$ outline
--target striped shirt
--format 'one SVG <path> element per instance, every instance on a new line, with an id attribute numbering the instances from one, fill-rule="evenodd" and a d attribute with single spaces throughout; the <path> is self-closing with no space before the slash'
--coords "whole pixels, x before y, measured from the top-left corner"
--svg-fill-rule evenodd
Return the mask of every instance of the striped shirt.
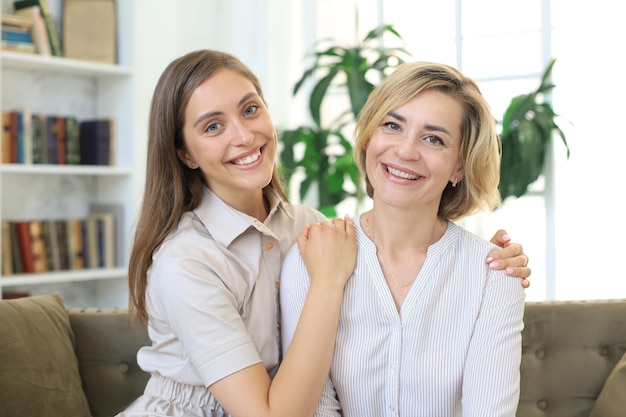
<path id="1" fill-rule="evenodd" d="M 484 261 L 488 253 L 497 250 L 496 246 L 468 232 L 450 221 L 443 238 L 428 248 L 426 260 L 398 312 L 377 259 L 375 246 L 360 227 L 359 216 L 355 216 L 355 223 L 359 247 L 356 268 L 346 287 L 330 377 L 315 416 L 377 417 L 388 416 L 432 417 L 463 416 L 515 416 L 519 397 L 519 368 L 521 357 L 521 332 L 523 327 L 524 291 L 518 280 L 510 278 L 502 271 L 492 271 Z M 288 253 L 282 271 L 280 298 L 281 302 L 283 349 L 286 350 L 293 335 L 308 289 L 308 276 L 296 246 Z"/>

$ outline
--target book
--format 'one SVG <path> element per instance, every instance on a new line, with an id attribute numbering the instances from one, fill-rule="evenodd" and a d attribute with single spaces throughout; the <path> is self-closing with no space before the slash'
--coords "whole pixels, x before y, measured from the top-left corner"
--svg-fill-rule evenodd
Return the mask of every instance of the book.
<path id="1" fill-rule="evenodd" d="M 88 220 L 93 224 L 95 235 L 93 242 L 95 246 L 90 248 L 90 260 L 93 255 L 93 263 L 100 267 L 112 268 L 116 266 L 116 255 L 115 228 L 115 220 L 113 212 L 98 212 L 89 214 Z"/>
<path id="2" fill-rule="evenodd" d="M 19 236 L 17 224 L 16 222 L 10 222 L 10 234 L 12 253 L 12 258 L 13 274 L 19 274 L 24 272 L 23 258 L 21 251 L 21 246 L 19 240 Z"/>
<path id="3" fill-rule="evenodd" d="M 55 226 L 58 245 L 59 259 L 59 264 L 60 270 L 69 270 L 70 268 L 69 252 L 67 234 L 67 221 L 65 220 L 59 219 L 54 221 Z"/>
<path id="4" fill-rule="evenodd" d="M 64 52 L 66 57 L 96 62 L 113 64 L 117 62 L 116 55 L 116 12 L 114 0 L 65 0 L 63 14 L 63 38 Z"/>
<path id="5" fill-rule="evenodd" d="M 84 252 L 83 239 L 82 220 L 80 219 L 74 218 L 66 220 L 68 254 L 69 266 L 68 264 L 70 270 L 80 270 L 85 268 L 84 260 Z"/>
<path id="6" fill-rule="evenodd" d="M 1 32 L 1 39 L 14 42 L 33 43 L 30 29 L 14 28 L 6 27 L 2 27 Z"/>
<path id="7" fill-rule="evenodd" d="M 28 221 L 16 221 L 16 227 L 17 237 L 19 245 L 20 250 L 23 269 L 23 273 L 34 273 L 35 271 L 34 260 L 32 252 L 31 235 Z"/>
<path id="8" fill-rule="evenodd" d="M 3 164 L 7 163 L 11 163 L 12 148 L 11 135 L 11 117 L 9 111 L 2 111 L 2 146 L 1 148 L 2 156 L 1 160 Z"/>
<path id="9" fill-rule="evenodd" d="M 10 138 L 11 146 L 10 163 L 17 163 L 19 158 L 19 150 L 18 119 L 18 111 L 9 111 L 10 125 Z"/>
<path id="10" fill-rule="evenodd" d="M 57 132 L 58 134 L 57 123 L 57 116 L 47 115 L 45 119 L 46 157 L 44 163 L 51 164 L 58 164 L 58 139 Z"/>
<path id="11" fill-rule="evenodd" d="M 59 246 L 59 240 L 55 220 L 42 220 L 43 234 L 46 250 L 48 270 L 53 271 L 61 270 L 61 266 Z"/>
<path id="12" fill-rule="evenodd" d="M 79 129 L 79 122 L 77 118 L 72 116 L 65 116 L 65 129 L 66 141 L 65 139 L 66 146 L 65 150 L 66 154 L 66 163 L 74 165 L 75 164 L 80 164 L 80 152 Z"/>
<path id="13" fill-rule="evenodd" d="M 13 2 L 16 13 L 20 10 L 28 7 L 37 6 L 40 8 L 41 14 L 45 23 L 46 29 L 48 35 L 51 53 L 52 55 L 61 57 L 63 56 L 63 52 L 59 34 L 55 23 L 52 17 L 47 0 L 18 0 Z"/>
<path id="14" fill-rule="evenodd" d="M 17 143 L 18 149 L 16 162 L 22 164 L 32 164 L 32 115 L 29 109 L 26 108 L 21 110 L 15 110 L 17 126 Z"/>
<path id="15" fill-rule="evenodd" d="M 29 19 L 24 17 L 17 14 L 2 13 L 1 18 L 1 23 L 3 28 L 6 27 L 28 29 L 32 28 L 32 23 Z"/>
<path id="16" fill-rule="evenodd" d="M 57 116 L 55 122 L 55 130 L 57 141 L 57 163 L 63 165 L 67 164 L 66 152 L 66 140 L 67 142 L 66 133 L 66 118 L 63 116 Z"/>
<path id="17" fill-rule="evenodd" d="M 33 272 L 38 273 L 48 272 L 48 267 L 45 240 L 43 233 L 43 222 L 40 220 L 32 220 L 28 222 L 30 236 L 31 252 L 33 260 Z"/>
<path id="18" fill-rule="evenodd" d="M 31 54 L 35 54 L 36 50 L 35 45 L 32 43 L 18 42 L 6 40 L 1 40 L 0 45 L 1 49 L 7 51 L 25 53 Z"/>
<path id="19" fill-rule="evenodd" d="M 98 221 L 97 217 L 93 215 L 89 215 L 85 220 L 86 229 L 85 252 L 87 254 L 86 259 L 86 268 L 100 268 L 100 257 L 98 229 L 97 221 Z"/>
<path id="20" fill-rule="evenodd" d="M 113 141 L 114 126 L 114 122 L 112 118 L 104 118 L 102 119 L 97 119 L 81 121 L 79 125 L 79 143 L 80 163 L 88 165 L 112 165 L 111 145 Z"/>
<path id="21" fill-rule="evenodd" d="M 29 21 L 32 25 L 31 32 L 31 36 L 37 52 L 42 55 L 47 56 L 51 55 L 49 38 L 47 32 L 46 25 L 41 13 L 39 6 L 31 6 L 16 10 L 15 15 L 23 18 Z"/>
<path id="22" fill-rule="evenodd" d="M 13 259 L 11 243 L 11 226 L 9 220 L 2 220 L 1 224 L 2 242 L 2 272 L 3 276 L 7 276 L 13 274 Z"/>
<path id="23" fill-rule="evenodd" d="M 46 128 L 46 115 L 37 113 L 39 114 L 32 114 L 31 118 L 32 128 L 32 164 L 45 164 L 47 161 L 47 141 L 46 137 L 47 133 Z"/>
<path id="24" fill-rule="evenodd" d="M 91 214 L 103 216 L 104 224 L 105 267 L 110 267 L 123 266 L 125 263 L 124 242 L 120 241 L 125 234 L 124 225 L 124 205 L 113 203 L 95 203 L 90 205 L 89 209 Z"/>

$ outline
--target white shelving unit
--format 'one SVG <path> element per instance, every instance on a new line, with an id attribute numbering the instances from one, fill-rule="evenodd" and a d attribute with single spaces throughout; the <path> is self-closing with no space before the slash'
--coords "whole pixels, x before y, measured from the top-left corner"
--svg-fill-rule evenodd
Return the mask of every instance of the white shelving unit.
<path id="1" fill-rule="evenodd" d="M 20 220 L 81 217 L 87 216 L 91 204 L 121 204 L 123 208 L 123 236 L 116 236 L 117 245 L 122 245 L 124 256 L 121 266 L 111 269 L 90 269 L 52 272 L 43 274 L 23 274 L 0 277 L 0 291 L 27 292 L 33 295 L 59 291 L 69 307 L 105 307 L 126 306 L 128 300 L 126 279 L 131 225 L 135 211 L 133 193 L 133 92 L 132 43 L 133 2 L 117 1 L 118 33 L 118 65 L 101 64 L 70 59 L 0 51 L 0 106 L 2 110 L 29 109 L 34 113 L 73 115 L 80 120 L 98 117 L 113 117 L 115 121 L 115 164 L 111 166 L 1 164 L 0 169 L 0 194 L 1 200 L 0 217 L 4 220 Z M 3 13 L 12 13 L 10 5 L 3 1 Z M 61 2 L 50 2 L 57 6 L 56 15 L 60 15 Z"/>

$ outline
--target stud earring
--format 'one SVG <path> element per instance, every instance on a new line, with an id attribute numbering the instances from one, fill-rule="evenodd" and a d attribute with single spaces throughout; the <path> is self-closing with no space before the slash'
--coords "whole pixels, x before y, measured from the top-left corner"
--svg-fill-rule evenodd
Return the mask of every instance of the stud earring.
<path id="1" fill-rule="evenodd" d="M 195 169 L 196 168 L 196 164 L 192 162 L 193 163 L 189 163 L 191 164 L 189 165 L 191 169 Z"/>
<path id="2" fill-rule="evenodd" d="M 452 181 L 452 187 L 456 187 L 456 186 L 458 182 L 457 178 L 455 177 Z"/>

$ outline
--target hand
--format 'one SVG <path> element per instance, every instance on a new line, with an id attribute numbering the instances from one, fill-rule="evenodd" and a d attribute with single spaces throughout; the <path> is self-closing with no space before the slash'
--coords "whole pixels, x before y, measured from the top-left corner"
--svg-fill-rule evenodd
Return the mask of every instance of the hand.
<path id="1" fill-rule="evenodd" d="M 319 283 L 334 286 L 339 285 L 342 290 L 355 268 L 357 247 L 354 223 L 347 215 L 343 220 L 338 218 L 326 222 L 316 223 L 306 227 L 297 239 L 298 246 L 312 283 Z"/>
<path id="2" fill-rule="evenodd" d="M 524 254 L 521 244 L 510 242 L 511 238 L 507 235 L 505 231 L 501 229 L 492 237 L 491 242 L 503 248 L 502 250 L 493 253 L 488 256 L 486 261 L 492 269 L 500 270 L 504 269 L 509 276 L 521 278 L 523 288 L 529 288 L 530 282 L 527 278 L 531 275 L 531 270 L 528 266 L 529 257 Z"/>

